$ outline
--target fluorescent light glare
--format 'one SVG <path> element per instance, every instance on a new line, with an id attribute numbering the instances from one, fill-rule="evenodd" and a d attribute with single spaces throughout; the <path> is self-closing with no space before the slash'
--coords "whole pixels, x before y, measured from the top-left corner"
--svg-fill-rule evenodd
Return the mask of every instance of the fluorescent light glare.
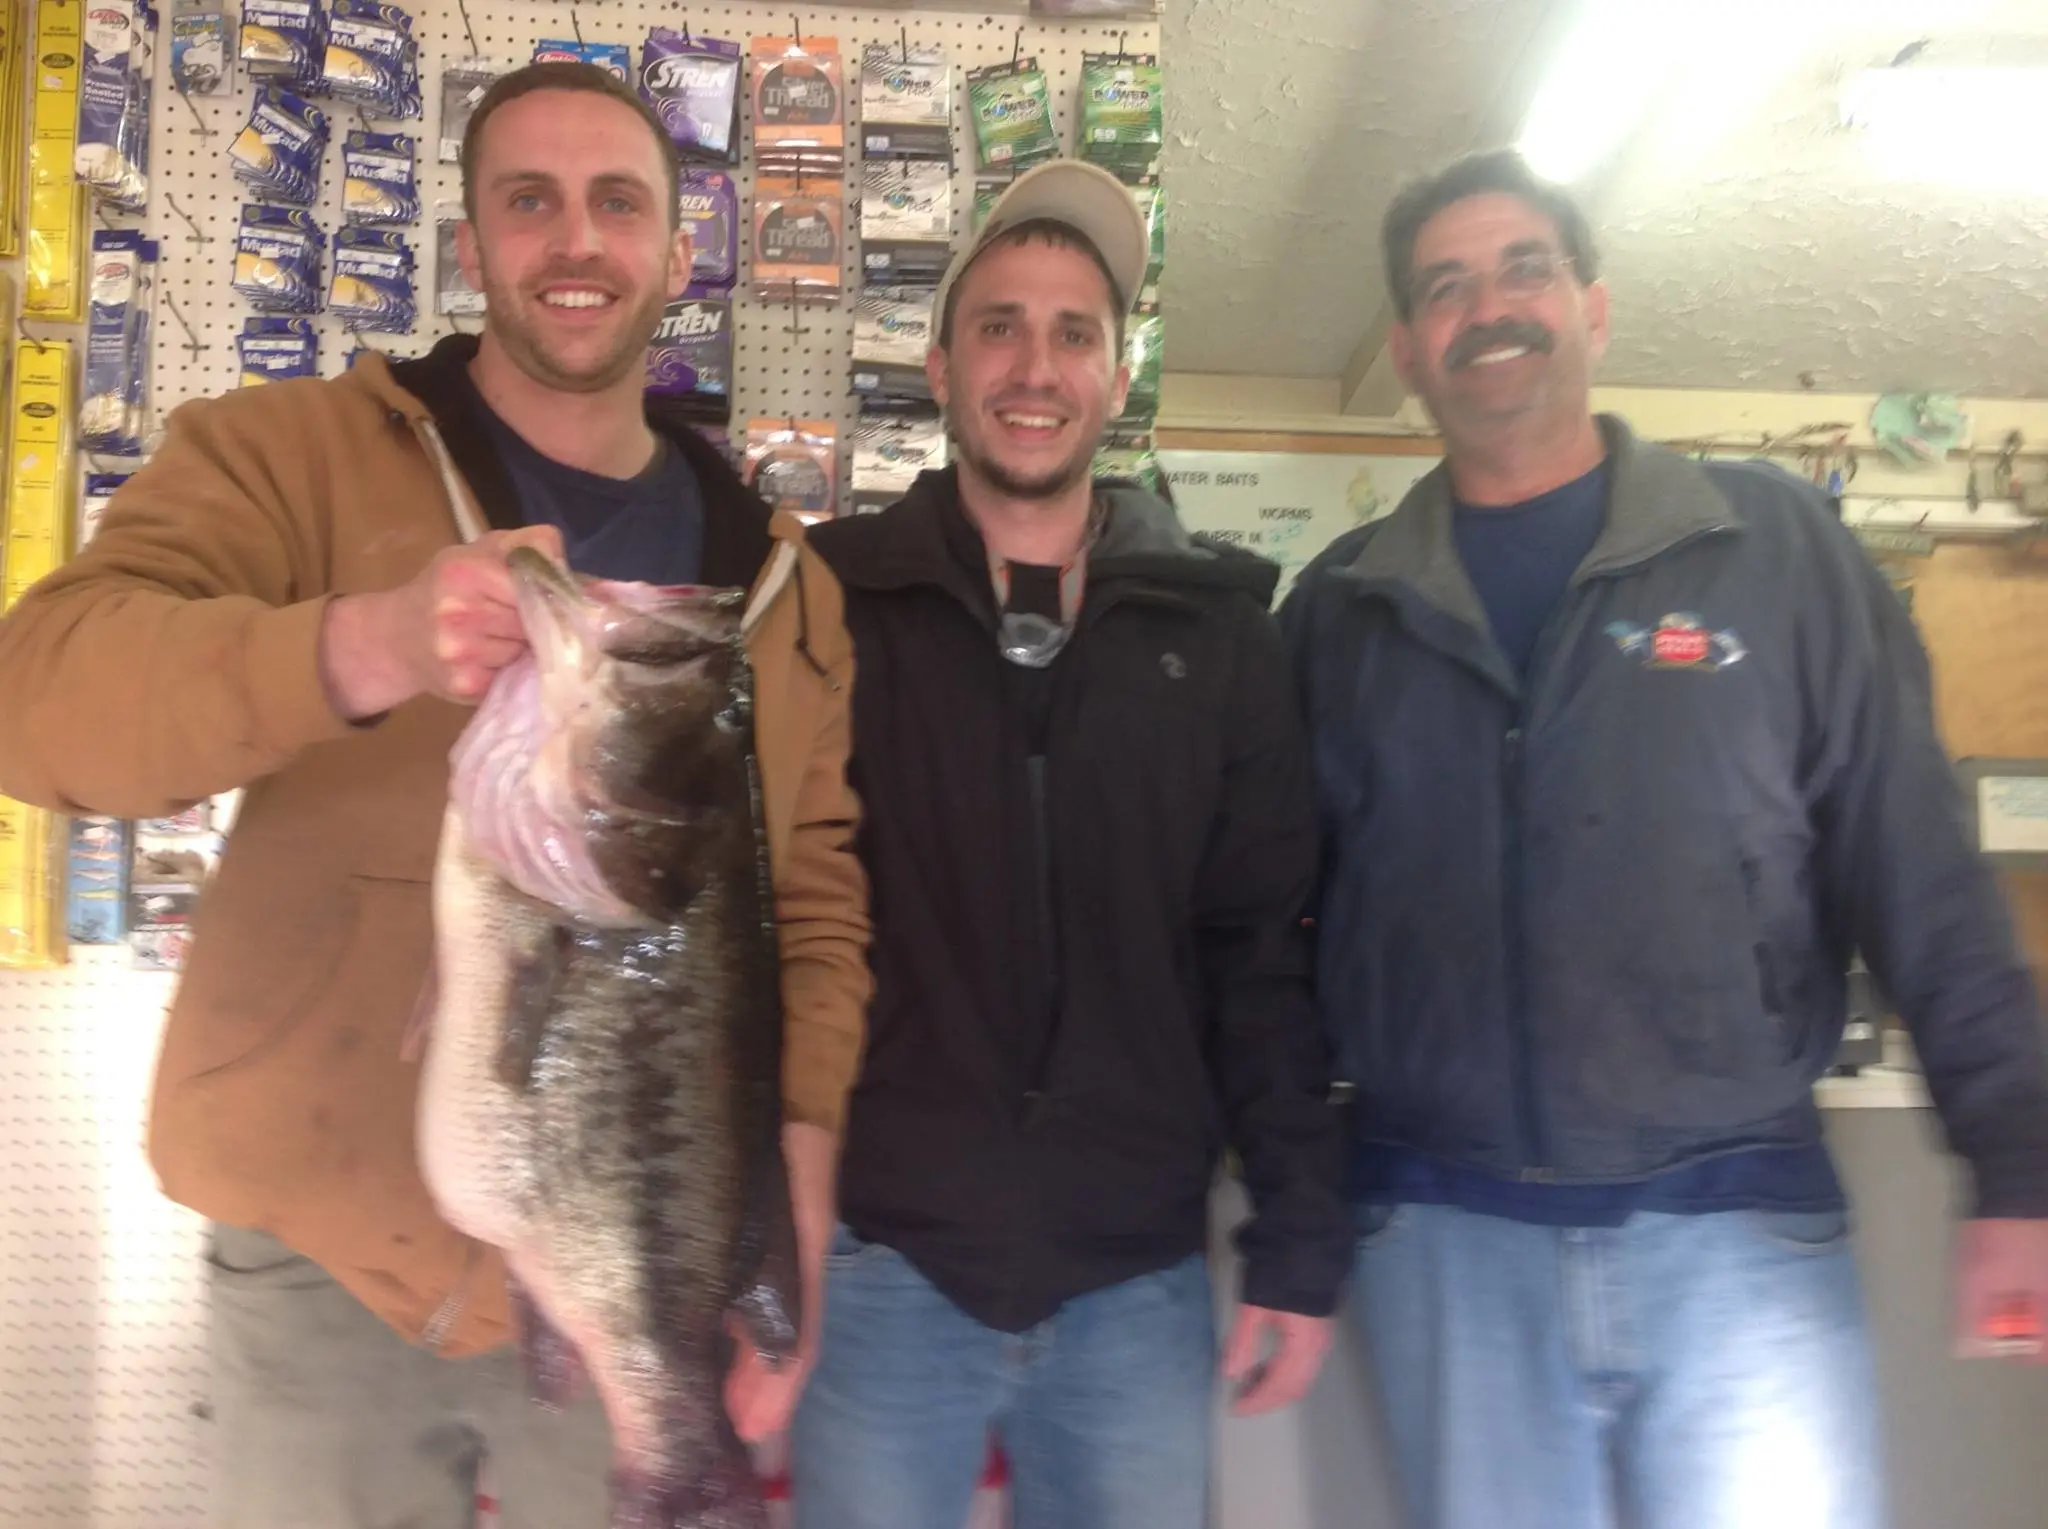
<path id="1" fill-rule="evenodd" d="M 1862 70 L 1845 81 L 1840 96 L 1841 121 L 1864 136 L 1867 156 L 1876 172 L 1898 180 L 1988 189 L 2026 189 L 2048 192 L 2048 145 L 2040 133 L 2041 103 L 2048 98 L 2048 70 L 2004 67 L 1948 68 L 1908 66 Z"/>
<path id="2" fill-rule="evenodd" d="M 1517 146 L 1536 173 L 1557 181 L 1573 181 L 1604 159 L 1641 121 L 1698 22 L 1701 8 L 1675 0 L 1585 0 L 1577 25 L 1541 87 Z"/>

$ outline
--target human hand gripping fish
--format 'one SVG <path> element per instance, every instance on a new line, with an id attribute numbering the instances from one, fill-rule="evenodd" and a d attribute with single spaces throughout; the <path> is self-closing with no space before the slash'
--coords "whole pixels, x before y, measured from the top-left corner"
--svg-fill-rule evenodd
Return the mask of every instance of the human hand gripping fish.
<path id="1" fill-rule="evenodd" d="M 751 672 L 742 642 L 743 592 L 581 582 L 531 546 L 505 554 L 529 651 L 501 669 L 456 748 L 435 886 L 437 986 L 421 1085 L 419 1133 L 425 1179 L 451 1225 L 504 1251 L 538 1397 L 558 1403 L 579 1370 L 595 1385 L 615 1434 L 613 1529 L 760 1529 L 767 1521 L 750 1460 L 726 1408 L 722 1383 L 731 1367 L 736 1400 L 760 1394 L 765 1371 L 754 1353 L 789 1364 L 798 1342 L 798 1278 L 787 1176 L 781 1151 L 779 976 L 753 744 Z"/>

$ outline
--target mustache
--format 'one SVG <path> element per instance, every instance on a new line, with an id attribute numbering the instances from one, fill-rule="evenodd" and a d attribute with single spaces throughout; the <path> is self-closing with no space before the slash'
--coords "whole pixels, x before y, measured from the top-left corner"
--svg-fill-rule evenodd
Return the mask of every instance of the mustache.
<path id="1" fill-rule="evenodd" d="M 1444 361 L 1447 369 L 1460 369 L 1470 364 L 1475 357 L 1492 350 L 1514 347 L 1526 348 L 1533 353 L 1548 354 L 1554 349 L 1555 337 L 1550 331 L 1531 320 L 1504 319 L 1494 323 L 1466 331 L 1447 350 Z"/>
<path id="2" fill-rule="evenodd" d="M 536 291 L 552 283 L 560 281 L 575 281 L 621 290 L 626 284 L 616 271 L 602 261 L 592 261 L 581 263 L 554 263 L 523 283 L 525 290 Z"/>

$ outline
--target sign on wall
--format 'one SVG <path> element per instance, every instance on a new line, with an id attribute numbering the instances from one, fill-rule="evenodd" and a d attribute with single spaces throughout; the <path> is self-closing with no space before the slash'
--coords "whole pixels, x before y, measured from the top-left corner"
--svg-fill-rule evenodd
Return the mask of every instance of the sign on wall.
<path id="1" fill-rule="evenodd" d="M 1237 544 L 1281 564 L 1283 594 L 1300 569 L 1335 538 L 1358 525 L 1391 512 L 1412 485 L 1435 465 L 1435 457 L 1350 454 L 1162 450 L 1159 455 L 1184 526 Z"/>

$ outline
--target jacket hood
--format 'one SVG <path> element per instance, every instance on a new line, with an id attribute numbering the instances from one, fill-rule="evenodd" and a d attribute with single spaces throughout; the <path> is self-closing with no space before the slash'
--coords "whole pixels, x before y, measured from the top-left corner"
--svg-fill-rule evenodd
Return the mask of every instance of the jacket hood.
<path id="1" fill-rule="evenodd" d="M 1129 577 L 1156 583 L 1236 591 L 1269 606 L 1279 575 L 1279 566 L 1248 552 L 1187 531 L 1170 505 L 1132 479 L 1096 479 L 1095 488 L 1108 504 L 1107 524 L 1089 559 L 1090 581 Z M 942 514 L 959 506 L 958 469 L 923 472 L 902 500 L 879 514 L 844 519 L 811 529 L 812 541 L 848 585 L 884 590 L 931 583 L 952 586 L 959 566 L 946 544 Z"/>

